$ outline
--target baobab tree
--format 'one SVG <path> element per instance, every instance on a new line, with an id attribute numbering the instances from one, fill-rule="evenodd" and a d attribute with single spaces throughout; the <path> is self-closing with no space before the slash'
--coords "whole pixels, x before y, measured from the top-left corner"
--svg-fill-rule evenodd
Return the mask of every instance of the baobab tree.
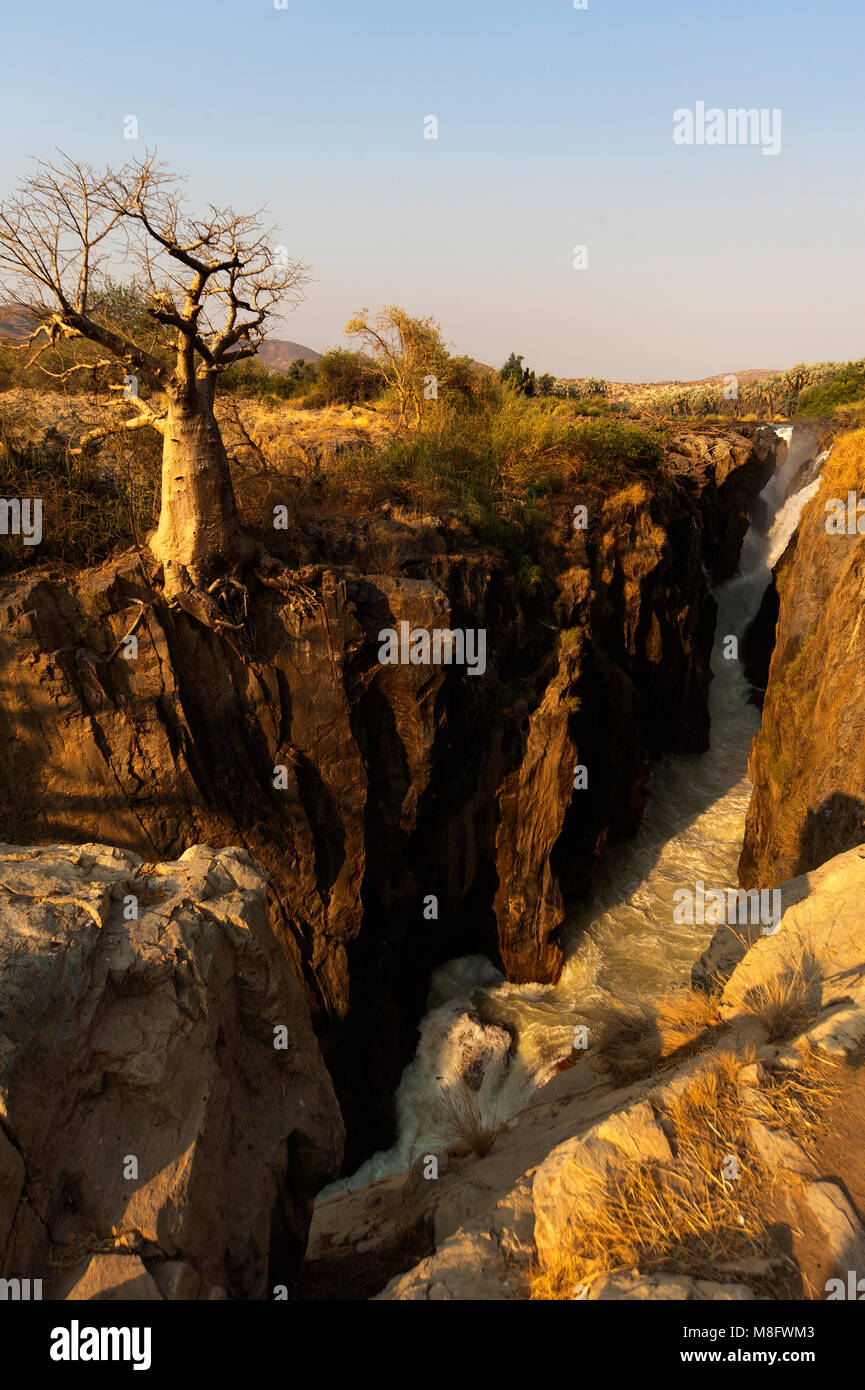
<path id="1" fill-rule="evenodd" d="M 58 162 L 37 161 L 35 171 L 0 208 L 0 280 L 4 296 L 33 322 L 31 364 L 47 347 L 93 345 L 107 356 L 95 365 L 123 364 L 129 377 L 148 385 L 148 400 L 126 385 L 117 420 L 85 435 L 82 448 L 113 430 L 152 427 L 163 435 L 162 491 L 158 526 L 147 542 L 161 568 L 165 597 L 213 626 L 232 626 L 217 600 L 250 573 L 289 592 L 292 586 L 273 557 L 240 527 L 227 455 L 213 408 L 219 377 L 237 362 L 256 354 L 275 306 L 301 298 L 306 267 L 278 252 L 258 213 L 244 215 L 211 206 L 199 217 L 185 210 L 175 176 L 151 155 L 117 169 L 99 170 L 61 155 Z M 120 264 L 135 287 L 144 313 L 136 328 L 105 313 L 99 286 Z M 74 361 L 59 376 L 94 366 L 92 349 L 87 362 Z"/>

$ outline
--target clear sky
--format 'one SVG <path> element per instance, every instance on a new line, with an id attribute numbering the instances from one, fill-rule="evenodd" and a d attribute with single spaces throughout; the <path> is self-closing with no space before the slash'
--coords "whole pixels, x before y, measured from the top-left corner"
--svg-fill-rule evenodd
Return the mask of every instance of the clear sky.
<path id="1" fill-rule="evenodd" d="M 497 366 L 515 349 L 538 371 L 637 380 L 700 377 L 714 372 L 861 356 L 865 350 L 864 0 L 590 0 L 583 11 L 568 0 L 310 0 L 168 0 L 44 0 L 5 7 L 0 195 L 28 172 L 28 155 L 50 156 L 58 146 L 75 158 L 117 164 L 150 148 L 187 179 L 191 199 L 251 210 L 265 202 L 288 250 L 313 268 L 306 300 L 274 331 L 319 349 L 342 342 L 341 328 L 357 308 L 395 302 L 438 319 L 455 348 Z M 674 144 L 674 111 L 705 107 L 781 109 L 781 150 L 766 156 L 759 144 Z M 124 140 L 124 117 L 137 117 L 139 140 Z M 573 268 L 576 245 L 587 246 L 588 269 Z M 438 139 L 423 138 L 427 116 L 437 117 Z"/>

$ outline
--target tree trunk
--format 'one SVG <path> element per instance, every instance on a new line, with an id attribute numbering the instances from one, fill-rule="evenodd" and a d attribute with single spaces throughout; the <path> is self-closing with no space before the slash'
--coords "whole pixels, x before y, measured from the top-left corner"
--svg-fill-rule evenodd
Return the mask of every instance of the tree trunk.
<path id="1" fill-rule="evenodd" d="M 212 407 L 198 398 L 192 403 L 170 399 L 164 435 L 160 518 L 157 529 L 150 538 L 150 547 L 156 559 L 166 566 L 173 563 L 186 569 L 193 584 L 204 588 L 216 578 L 241 568 L 252 556 L 256 543 L 241 532 L 227 455 Z"/>

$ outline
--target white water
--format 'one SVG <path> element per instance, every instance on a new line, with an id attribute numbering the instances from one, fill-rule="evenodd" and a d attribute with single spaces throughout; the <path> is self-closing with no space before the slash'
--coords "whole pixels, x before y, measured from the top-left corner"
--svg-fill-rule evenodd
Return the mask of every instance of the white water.
<path id="1" fill-rule="evenodd" d="M 557 985 L 511 985 L 484 956 L 451 961 L 435 972 L 416 1054 L 404 1073 L 397 1093 L 398 1141 L 389 1151 L 375 1155 L 354 1174 L 322 1192 L 363 1185 L 389 1173 L 406 1171 L 419 1154 L 443 1148 L 448 1139 L 440 1113 L 442 1093 L 471 1067 L 472 1088 L 482 1117 L 499 1123 L 513 1115 L 553 1073 L 556 1061 L 570 1052 L 575 1024 L 591 1024 L 605 1004 L 657 997 L 672 984 L 688 981 L 692 964 L 712 938 L 712 926 L 672 925 L 673 890 L 703 881 L 714 888 L 734 886 L 751 786 L 747 776 L 748 752 L 760 719 L 739 661 L 723 657 L 723 637 L 734 634 L 740 642 L 769 582 L 770 570 L 794 532 L 803 506 L 819 485 L 818 479 L 785 501 L 788 483 L 813 449 L 813 433 L 788 426 L 776 430 L 789 449 L 761 495 L 770 525 L 767 535 L 752 524 L 743 543 L 739 574 L 718 591 L 719 609 L 710 693 L 711 749 L 701 756 L 668 756 L 654 767 L 646 813 L 637 837 L 609 848 L 598 868 L 590 897 L 573 910 L 564 932 L 566 964 Z"/>

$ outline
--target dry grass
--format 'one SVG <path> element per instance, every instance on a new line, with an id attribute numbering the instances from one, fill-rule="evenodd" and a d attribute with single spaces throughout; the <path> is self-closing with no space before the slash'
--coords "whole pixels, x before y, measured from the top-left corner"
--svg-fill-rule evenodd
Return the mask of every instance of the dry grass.
<path id="1" fill-rule="evenodd" d="M 766 1258 L 774 1253 L 769 1224 L 763 1215 L 761 1197 L 777 1176 L 761 1164 L 750 1147 L 747 1130 L 748 1111 L 736 1077 L 746 1058 L 724 1053 L 696 1073 L 671 1103 L 668 1114 L 674 1130 L 675 1168 L 628 1160 L 623 1172 L 607 1183 L 598 1202 L 568 1230 L 553 1258 L 533 1271 L 530 1296 L 535 1299 L 573 1299 L 575 1287 L 591 1284 L 603 1274 L 636 1269 L 643 1273 L 664 1270 L 697 1278 L 731 1282 L 730 1266 L 746 1258 Z M 830 1093 L 814 1070 L 797 1078 L 787 1078 L 779 1090 L 784 1120 L 806 1123 L 806 1108 L 825 1104 Z M 784 1294 L 783 1275 L 749 1280 L 753 1288 L 779 1296 Z M 738 1162 L 738 1177 L 733 1181 L 725 1176 L 725 1163 L 732 1154 Z"/>
<path id="2" fill-rule="evenodd" d="M 734 978 L 727 992 L 727 1000 L 740 1011 L 756 1018 L 766 1027 L 769 1042 L 782 1041 L 802 1031 L 805 1025 L 815 1017 L 820 999 L 820 990 L 815 988 L 821 974 L 819 965 L 806 950 L 800 947 L 792 962 L 781 969 L 772 969 L 773 961 L 767 957 L 761 978 L 737 984 Z M 765 958 L 755 953 L 749 958 L 759 965 Z"/>
<path id="3" fill-rule="evenodd" d="M 79 1235 L 64 1243 L 53 1246 L 48 1256 L 47 1264 L 62 1271 L 73 1267 L 89 1256 L 105 1253 L 128 1253 L 132 1243 L 140 1234 L 133 1229 L 119 1231 L 112 1226 L 112 1235 L 108 1237 L 101 1237 L 93 1233 Z"/>
<path id="4" fill-rule="evenodd" d="M 836 1065 L 809 1048 L 796 1068 L 772 1075 L 746 1099 L 738 1080 L 740 1070 L 754 1055 L 722 1053 L 694 1074 L 668 1105 L 667 1115 L 673 1130 L 674 1168 L 628 1160 L 622 1173 L 605 1184 L 596 1178 L 601 1200 L 567 1230 L 552 1259 L 532 1271 L 530 1291 L 532 1299 L 572 1300 L 579 1285 L 589 1286 L 604 1274 L 635 1269 L 644 1274 L 661 1270 L 726 1283 L 737 1278 L 730 1270 L 742 1259 L 778 1257 L 773 1236 L 772 1189 L 779 1179 L 787 1188 L 799 1178 L 768 1169 L 755 1155 L 747 1129 L 753 1117 L 772 1127 L 783 1126 L 808 1153 L 826 1132 L 824 1115 L 841 1090 L 835 1080 Z M 791 1271 L 776 1263 L 773 1272 L 747 1276 L 753 1290 L 777 1298 L 791 1297 Z M 739 1177 L 732 1181 L 724 1175 L 728 1156 L 736 1156 Z"/>
<path id="5" fill-rule="evenodd" d="M 822 513 L 825 500 L 831 497 L 845 498 L 848 490 L 860 492 L 865 488 L 865 429 L 858 428 L 849 433 L 836 436 L 831 453 L 824 465 L 818 497 L 810 504 Z"/>
<path id="6" fill-rule="evenodd" d="M 501 1128 L 496 1121 L 495 1109 L 491 1114 L 487 1113 L 478 1093 L 469 1086 L 461 1074 L 455 1072 L 444 1077 L 442 1092 L 434 1107 L 434 1129 L 447 1144 L 459 1143 L 465 1145 L 478 1156 L 483 1157 L 490 1151 Z"/>
<path id="7" fill-rule="evenodd" d="M 683 1050 L 697 1047 L 719 1022 L 717 1001 L 706 992 L 690 989 L 673 989 L 656 1002 L 643 1001 L 632 1005 L 612 1004 L 601 1018 L 596 1037 L 597 1053 L 617 1084 L 623 1084 L 646 1074 L 661 1061 Z"/>
<path id="8" fill-rule="evenodd" d="M 824 1055 L 809 1043 L 801 1052 L 801 1060 L 794 1070 L 773 1073 L 760 1089 L 755 1113 L 764 1123 L 785 1128 L 808 1154 L 812 1155 L 817 1143 L 827 1134 L 826 1111 L 842 1093 L 838 1062 Z"/>

